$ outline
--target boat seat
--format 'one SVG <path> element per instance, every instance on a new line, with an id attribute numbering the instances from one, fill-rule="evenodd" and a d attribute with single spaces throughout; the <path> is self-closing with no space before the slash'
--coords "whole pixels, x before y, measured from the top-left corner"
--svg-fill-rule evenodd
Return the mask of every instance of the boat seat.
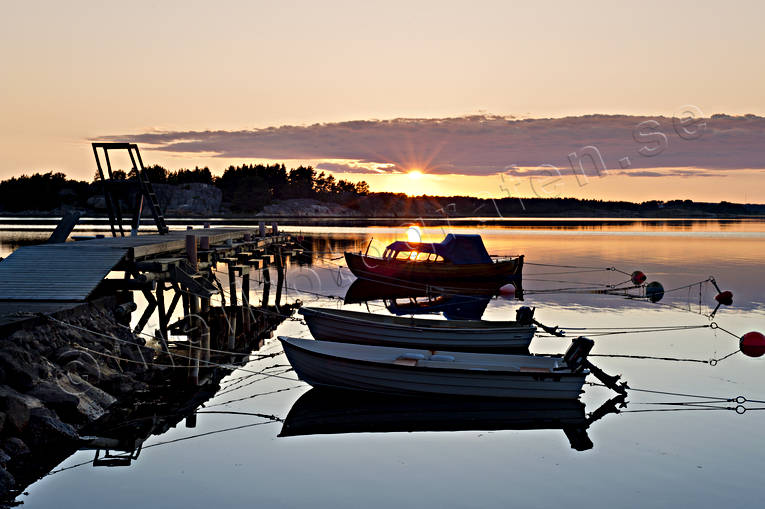
<path id="1" fill-rule="evenodd" d="M 463 363 L 465 362 L 456 363 L 452 361 L 424 360 L 420 360 L 415 363 L 417 367 L 470 370 L 485 371 L 504 371 L 519 370 L 518 366 L 500 365 L 492 365 L 472 363 Z"/>

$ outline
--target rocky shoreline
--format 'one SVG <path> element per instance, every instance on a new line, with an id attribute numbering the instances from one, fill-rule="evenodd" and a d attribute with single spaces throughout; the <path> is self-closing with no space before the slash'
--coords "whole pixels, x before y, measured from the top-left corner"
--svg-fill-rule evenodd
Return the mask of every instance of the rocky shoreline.
<path id="1" fill-rule="evenodd" d="M 172 369 L 144 339 L 133 334 L 128 327 L 132 303 L 119 301 L 114 295 L 50 315 L 33 316 L 14 327 L 5 326 L 0 332 L 0 494 L 0 505 L 10 505 L 23 489 L 40 478 L 83 445 L 86 436 L 107 436 L 115 424 L 146 414 L 153 426 L 144 430 L 138 424 L 122 429 L 113 442 L 126 433 L 134 441 L 168 428 L 185 417 L 174 413 L 182 409 L 192 416 L 197 404 L 191 402 L 210 398 L 218 388 L 218 381 L 231 370 L 216 370 L 203 387 L 188 385 L 185 370 Z M 280 321 L 263 312 L 256 329 L 267 333 Z M 252 348 L 251 338 L 239 337 L 239 345 L 247 354 Z M 164 428 L 158 430 L 157 409 L 166 407 Z"/>
<path id="2" fill-rule="evenodd" d="M 67 322 L 84 329 L 102 331 L 102 337 L 64 325 L 56 318 L 47 319 L 40 317 L 25 322 L 14 332 L 4 332 L 0 346 L 0 493 L 6 496 L 27 485 L 77 448 L 80 429 L 101 419 L 117 401 L 130 394 L 147 388 L 150 371 L 141 363 L 112 363 L 100 354 L 137 360 L 143 355 L 152 358 L 154 350 L 145 346 L 145 342 L 115 321 L 122 309 L 116 299 L 106 298 L 66 313 Z"/>

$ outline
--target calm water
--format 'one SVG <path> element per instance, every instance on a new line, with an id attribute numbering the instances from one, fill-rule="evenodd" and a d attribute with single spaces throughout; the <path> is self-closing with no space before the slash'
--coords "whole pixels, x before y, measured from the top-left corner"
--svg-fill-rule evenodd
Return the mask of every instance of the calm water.
<path id="1" fill-rule="evenodd" d="M 596 421 L 587 429 L 592 449 L 575 451 L 561 429 L 519 429 L 489 430 L 462 425 L 458 416 L 441 418 L 441 427 L 464 431 L 364 433 L 364 423 L 355 423 L 361 432 L 279 437 L 283 424 L 241 414 L 199 413 L 196 428 L 181 426 L 148 440 L 138 460 L 123 468 L 94 468 L 90 463 L 51 475 L 32 485 L 21 499 L 27 507 L 81 507 L 107 504 L 114 509 L 146 505 L 154 507 L 209 507 L 232 506 L 357 508 L 422 507 L 588 507 L 751 506 L 762 504 L 760 484 L 765 470 L 765 413 L 662 406 L 650 403 L 692 401 L 688 398 L 631 391 L 626 409 Z M 714 322 L 739 335 L 752 330 L 765 331 L 765 223 L 756 221 L 626 222 L 614 224 L 589 223 L 550 227 L 434 228 L 424 230 L 424 240 L 440 240 L 444 231 L 481 233 L 491 254 L 507 255 L 521 253 L 532 263 L 641 270 L 669 290 L 714 276 L 722 288 L 734 291 L 734 306 L 720 310 Z M 615 295 L 546 291 L 618 283 L 627 277 L 607 270 L 587 272 L 528 264 L 524 271 L 525 301 L 492 298 L 482 318 L 511 319 L 519 305 L 536 306 L 539 321 L 568 328 L 707 325 L 715 292 L 707 285 L 696 287 L 670 292 L 659 305 Z M 714 367 L 702 363 L 599 357 L 591 360 L 610 374 L 620 373 L 633 388 L 701 395 L 765 400 L 765 361 L 737 353 Z M 344 249 L 362 250 L 373 237 L 372 251 L 406 235 L 405 228 L 302 228 L 305 233 L 318 236 L 314 265 L 287 267 L 287 300 L 300 299 L 306 304 L 339 307 L 353 279 L 337 258 Z M 594 353 L 675 357 L 703 360 L 722 357 L 738 349 L 737 339 L 707 328 L 685 331 L 597 336 Z M 283 418 L 308 388 L 304 383 L 283 379 L 267 379 L 217 396 L 206 403 L 207 410 L 272 414 Z M 0 256 L 6 255 L 17 242 L 33 242 L 45 236 L 35 232 L 0 232 Z M 588 386 L 582 400 L 589 414 L 614 395 L 604 388 Z M 537 337 L 530 348 L 537 353 L 561 353 L 569 340 Z M 309 336 L 304 325 L 289 320 L 281 325 L 276 334 Z M 388 313 L 383 301 L 346 305 L 347 309 Z M 82 451 L 65 460 L 58 469 L 92 460 L 93 452 Z M 274 359 L 248 363 L 247 369 L 260 370 Z M 239 428 L 177 442 L 165 442 L 231 428 Z M 271 338 L 263 349 L 277 351 L 279 342 Z M 240 369 L 222 382 L 248 375 Z M 765 404 L 745 403 L 749 409 Z"/>

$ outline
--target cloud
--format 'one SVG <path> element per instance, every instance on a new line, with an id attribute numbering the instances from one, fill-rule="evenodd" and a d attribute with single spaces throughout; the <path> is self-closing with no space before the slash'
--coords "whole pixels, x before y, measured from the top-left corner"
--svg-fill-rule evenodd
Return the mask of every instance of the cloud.
<path id="1" fill-rule="evenodd" d="M 673 118 L 597 114 L 562 118 L 520 119 L 500 116 L 480 115 L 434 119 L 403 118 L 388 120 L 364 120 L 296 126 L 286 126 L 236 131 L 175 131 L 105 136 L 100 141 L 128 141 L 150 145 L 154 150 L 190 154 L 211 154 L 221 158 L 325 161 L 316 166 L 330 171 L 370 173 L 404 171 L 419 169 L 430 173 L 480 175 L 503 173 L 551 175 L 551 170 L 540 165 L 553 165 L 563 174 L 584 171 L 588 176 L 605 169 L 636 176 L 666 176 L 666 171 L 650 171 L 659 168 L 685 168 L 683 176 L 701 175 L 706 170 L 765 169 L 765 118 L 752 115 L 741 116 L 715 115 L 685 124 Z"/>
<path id="2" fill-rule="evenodd" d="M 674 177 L 724 177 L 725 173 L 719 171 L 715 172 L 702 169 L 690 168 L 692 169 L 676 169 L 654 170 L 624 170 L 613 172 L 617 174 L 635 177 L 665 177 L 669 176 Z"/>
<path id="3" fill-rule="evenodd" d="M 323 170 L 335 173 L 358 173 L 373 174 L 396 173 L 397 171 L 394 165 L 374 165 L 370 167 L 369 165 L 362 165 L 355 163 L 348 163 L 321 162 L 315 165 L 317 170 Z"/>

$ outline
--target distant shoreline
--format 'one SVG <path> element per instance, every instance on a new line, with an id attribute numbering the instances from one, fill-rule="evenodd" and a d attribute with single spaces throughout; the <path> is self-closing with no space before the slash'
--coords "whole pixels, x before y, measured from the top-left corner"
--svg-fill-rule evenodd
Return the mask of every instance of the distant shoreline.
<path id="1" fill-rule="evenodd" d="M 187 225 L 202 226 L 206 223 L 214 225 L 258 225 L 261 221 L 269 225 L 273 222 L 285 226 L 333 226 L 337 227 L 350 226 L 398 226 L 408 224 L 423 224 L 427 226 L 446 226 L 450 225 L 469 226 L 571 226 L 579 224 L 625 224 L 633 222 L 662 223 L 709 222 L 733 222 L 765 220 L 765 215 L 706 215 L 664 216 L 632 215 L 586 216 L 542 215 L 507 217 L 411 217 L 360 217 L 338 216 L 266 216 L 244 215 L 221 215 L 214 217 L 169 217 L 165 219 L 170 227 Z M 61 219 L 60 215 L 27 212 L 23 214 L 0 214 L 0 224 L 20 227 L 38 225 L 55 225 Z M 79 225 L 108 226 L 110 222 L 106 216 L 84 214 Z M 149 226 L 153 223 L 150 218 L 144 218 L 143 226 Z"/>

